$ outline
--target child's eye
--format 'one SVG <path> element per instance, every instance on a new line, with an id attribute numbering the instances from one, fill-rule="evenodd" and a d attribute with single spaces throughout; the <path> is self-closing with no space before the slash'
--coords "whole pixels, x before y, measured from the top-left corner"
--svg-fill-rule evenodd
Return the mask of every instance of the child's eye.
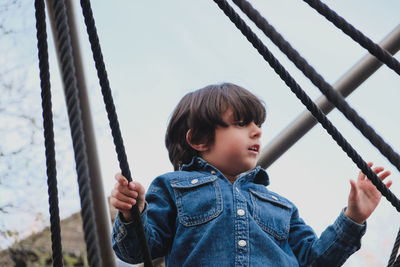
<path id="1" fill-rule="evenodd" d="M 242 121 L 237 121 L 239 122 L 235 122 L 234 125 L 239 127 L 243 127 L 247 125 Z"/>

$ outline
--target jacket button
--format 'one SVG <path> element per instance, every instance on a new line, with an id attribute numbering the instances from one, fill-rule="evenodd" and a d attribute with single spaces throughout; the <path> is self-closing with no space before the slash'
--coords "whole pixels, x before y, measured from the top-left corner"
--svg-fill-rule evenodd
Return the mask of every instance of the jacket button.
<path id="1" fill-rule="evenodd" d="M 195 184 L 198 183 L 198 179 L 193 179 L 191 182 L 191 184 Z"/>
<path id="2" fill-rule="evenodd" d="M 248 243 L 244 240 L 239 240 L 238 243 L 239 246 L 242 247 L 246 246 L 247 244 Z"/>
<path id="3" fill-rule="evenodd" d="M 238 215 L 241 216 L 245 215 L 245 211 L 242 209 L 238 209 L 237 212 Z"/>
<path id="4" fill-rule="evenodd" d="M 212 169 L 210 173 L 214 175 L 217 173 L 213 170 Z"/>

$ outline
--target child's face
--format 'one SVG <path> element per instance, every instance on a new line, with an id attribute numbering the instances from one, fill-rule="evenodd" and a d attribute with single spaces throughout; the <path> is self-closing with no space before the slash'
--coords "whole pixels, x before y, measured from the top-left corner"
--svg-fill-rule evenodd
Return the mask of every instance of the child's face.
<path id="1" fill-rule="evenodd" d="M 229 109 L 222 115 L 222 119 L 228 124 L 228 127 L 224 127 L 218 126 L 215 131 L 215 136 L 214 143 L 208 146 L 206 151 L 201 152 L 202 158 L 220 170 L 228 179 L 233 180 L 238 175 L 249 170 L 253 169 L 256 165 L 260 150 L 261 145 L 260 141 L 261 133 L 261 129 L 253 122 L 247 125 L 243 125 L 242 121 L 236 121 L 233 115 L 233 111 Z"/>

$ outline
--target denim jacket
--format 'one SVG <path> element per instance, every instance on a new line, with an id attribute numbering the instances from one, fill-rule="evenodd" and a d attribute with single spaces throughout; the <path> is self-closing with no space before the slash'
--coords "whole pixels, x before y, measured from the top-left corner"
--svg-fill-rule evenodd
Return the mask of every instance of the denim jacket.
<path id="1" fill-rule="evenodd" d="M 357 224 L 346 217 L 343 210 L 335 222 L 326 229 L 318 238 L 312 229 L 300 218 L 296 206 L 285 198 L 267 189 L 269 182 L 267 174 L 262 168 L 258 167 L 240 176 L 233 185 L 214 167 L 200 158 L 194 158 L 190 164 L 184 165 L 180 171 L 164 174 L 153 181 L 146 195 L 147 206 L 141 215 L 152 258 L 165 257 L 166 266 L 325 266 L 341 266 L 349 256 L 359 249 L 361 237 L 365 232 L 366 226 Z M 130 263 L 138 263 L 142 261 L 140 248 L 132 222 L 124 222 L 119 213 L 114 224 L 112 236 L 113 248 L 120 259 Z"/>

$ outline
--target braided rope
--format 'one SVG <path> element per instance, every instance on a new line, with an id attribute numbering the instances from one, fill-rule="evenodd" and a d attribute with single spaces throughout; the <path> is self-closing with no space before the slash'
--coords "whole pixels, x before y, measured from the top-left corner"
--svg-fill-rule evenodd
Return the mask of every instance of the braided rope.
<path id="1" fill-rule="evenodd" d="M 307 62 L 268 22 L 264 17 L 245 0 L 233 0 L 236 5 L 274 42 L 280 49 L 283 52 L 287 55 L 304 74 L 308 73 L 317 79 L 323 79 Z M 359 121 L 358 114 L 349 110 L 350 114 L 359 125 L 361 125 L 362 129 L 356 126 L 385 157 L 400 170 L 400 157 L 380 136 L 376 134 L 374 130 L 363 122 L 363 120 Z M 360 32 L 356 35 L 369 47 L 374 50 L 367 49 L 381 61 L 386 63 L 389 59 L 389 67 L 391 63 L 400 65 L 392 56 L 371 41 Z M 391 255 L 388 266 L 391 266 L 395 260 L 400 244 L 400 229 L 399 231 Z M 351 109 L 340 94 L 336 94 L 341 97 L 337 97 L 344 105 L 345 110 Z M 318 81 L 319 84 L 324 83 L 328 91 L 335 91 L 324 81 Z M 323 10 L 330 11 L 331 17 L 338 16 L 326 6 Z M 345 28 L 356 31 L 351 25 Z M 311 2 L 315 3 L 319 2 L 318 0 L 314 1 L 304 0 L 307 2 Z M 343 18 L 340 25 L 347 23 Z M 335 18 L 335 22 L 340 19 Z M 372 51 L 379 51 L 375 53 Z M 400 67 L 396 68 L 400 70 Z M 355 41 L 358 41 L 354 38 Z"/>
<path id="2" fill-rule="evenodd" d="M 278 61 L 261 41 L 251 30 L 228 3 L 224 0 L 214 0 L 217 4 L 235 25 L 257 50 L 281 78 L 296 95 L 312 114 L 316 118 L 342 149 L 353 161 L 358 167 L 365 174 L 388 201 L 400 212 L 400 201 L 382 182 L 367 164 L 361 157 L 332 124 L 329 120 L 312 100 L 308 96 Z"/>
<path id="3" fill-rule="evenodd" d="M 325 4 L 318 0 L 303 0 L 305 2 L 332 23 L 364 48 L 368 50 L 370 53 L 376 57 L 390 68 L 400 75 L 400 62 L 392 56 L 392 55 L 375 43 L 352 25 L 346 21 L 343 17 L 339 16 L 336 12 L 332 10 Z"/>
<path id="4" fill-rule="evenodd" d="M 292 48 L 290 44 L 270 25 L 266 19 L 261 16 L 259 12 L 252 7 L 251 4 L 244 0 L 232 0 L 271 40 L 275 44 L 279 47 L 281 51 L 285 53 L 295 64 L 300 69 L 304 72 L 312 73 L 315 77 L 324 79 L 320 75 L 316 73 L 312 67 L 304 60 L 296 50 Z M 390 146 L 385 143 L 381 137 L 377 135 L 374 131 L 369 131 L 373 128 L 368 129 L 369 126 L 362 129 L 368 128 L 365 131 L 369 133 L 367 135 L 363 133 L 366 136 L 373 136 L 373 139 L 367 137 L 381 152 L 383 154 L 400 170 L 399 166 L 399 157 Z M 400 265 L 400 258 L 394 263 L 400 244 L 400 229 L 397 237 L 388 266 L 395 265 L 396 263 Z M 385 53 L 384 55 L 371 53 L 378 57 L 379 60 L 386 62 Z M 329 84 L 328 89 L 335 92 L 330 86 Z M 342 97 L 338 94 L 343 101 L 343 102 L 347 104 Z M 354 115 L 358 116 L 354 110 Z M 382 50 L 378 45 L 377 47 Z M 379 191 L 381 190 L 377 187 Z M 361 120 L 360 124 L 362 124 Z"/>
<path id="5" fill-rule="evenodd" d="M 94 19 L 89 0 L 81 0 L 82 11 L 84 16 L 90 43 L 100 84 L 107 113 L 116 151 L 122 173 L 130 183 L 132 180 L 131 175 L 120 129 L 117 115 L 107 74 L 96 28 Z M 147 242 L 143 225 L 137 205 L 132 207 L 131 212 L 133 216 L 133 219 L 136 225 L 135 229 L 142 249 L 143 260 L 146 267 L 152 265 L 151 257 Z"/>
<path id="6" fill-rule="evenodd" d="M 400 257 L 397 257 L 396 261 L 395 261 L 391 267 L 400 267 Z"/>
<path id="7" fill-rule="evenodd" d="M 399 250 L 400 244 L 400 228 L 399 231 L 397 235 L 397 237 L 394 244 L 391 255 L 389 259 L 388 265 L 389 267 L 394 266 L 396 265 L 394 265 L 396 258 L 397 254 Z M 398 260 L 399 262 L 399 259 Z"/>
<path id="8" fill-rule="evenodd" d="M 55 23 L 59 49 L 60 53 L 60 58 L 62 73 L 65 89 L 65 94 L 70 126 L 75 158 L 81 204 L 81 210 L 85 240 L 87 247 L 88 261 L 90 266 L 101 266 L 101 261 L 98 244 L 97 231 L 94 217 L 92 193 L 91 192 L 88 167 L 88 162 L 86 152 L 86 146 L 84 140 L 84 135 L 81 117 L 80 103 L 79 103 L 77 83 L 73 61 L 71 41 L 70 37 L 65 4 L 63 0 L 53 0 L 53 7 L 55 18 Z"/>
<path id="9" fill-rule="evenodd" d="M 330 84 L 326 82 L 322 76 L 281 36 L 268 22 L 266 19 L 261 16 L 259 12 L 252 7 L 251 4 L 244 0 L 233 0 L 239 7 L 271 40 L 303 73 L 322 92 L 332 104 L 334 104 L 345 116 L 393 165 L 400 171 L 400 155 L 396 153 L 393 149 L 369 124 L 349 105 L 341 94 L 334 90 Z"/>
<path id="10" fill-rule="evenodd" d="M 41 85 L 42 90 L 41 94 L 42 100 L 42 110 L 45 145 L 45 149 L 47 173 L 48 180 L 47 178 L 49 201 L 50 225 L 51 232 L 53 266 L 63 266 L 60 223 L 58 199 L 57 178 L 55 152 L 55 148 L 53 126 L 53 121 L 50 78 L 48 56 L 45 8 L 44 0 L 35 0 L 35 5 L 36 27 L 37 31 L 39 68 Z"/>

